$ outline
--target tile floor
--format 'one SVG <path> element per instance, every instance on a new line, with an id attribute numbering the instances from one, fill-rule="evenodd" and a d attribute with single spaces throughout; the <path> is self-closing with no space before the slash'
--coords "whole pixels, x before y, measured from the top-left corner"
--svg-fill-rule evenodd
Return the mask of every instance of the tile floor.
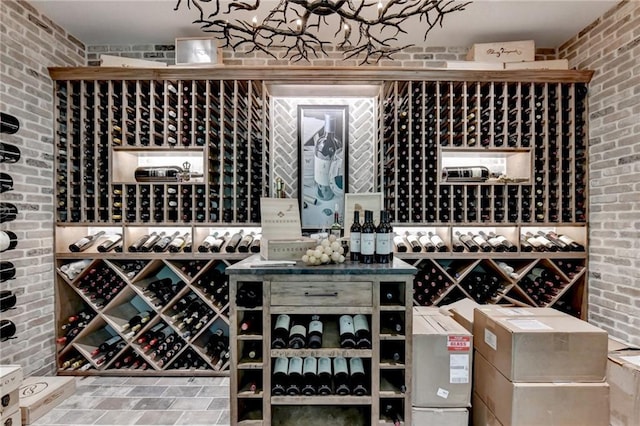
<path id="1" fill-rule="evenodd" d="M 77 377 L 75 393 L 55 408 L 32 424 L 40 426 L 65 425 L 83 426 L 94 425 L 229 425 L 229 379 L 225 377 L 160 377 L 156 378 L 142 377 Z"/>

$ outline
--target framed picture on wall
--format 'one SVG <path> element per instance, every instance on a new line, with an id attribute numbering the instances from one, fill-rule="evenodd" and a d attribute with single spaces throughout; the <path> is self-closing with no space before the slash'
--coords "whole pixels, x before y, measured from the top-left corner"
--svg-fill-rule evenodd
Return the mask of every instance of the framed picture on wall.
<path id="1" fill-rule="evenodd" d="M 334 220 L 334 211 L 338 211 L 340 217 L 344 219 L 344 196 L 348 188 L 348 128 L 349 118 L 347 105 L 298 105 L 297 135 L 298 136 L 299 190 L 298 198 L 300 203 L 302 228 L 308 230 L 316 230 L 330 227 Z"/>

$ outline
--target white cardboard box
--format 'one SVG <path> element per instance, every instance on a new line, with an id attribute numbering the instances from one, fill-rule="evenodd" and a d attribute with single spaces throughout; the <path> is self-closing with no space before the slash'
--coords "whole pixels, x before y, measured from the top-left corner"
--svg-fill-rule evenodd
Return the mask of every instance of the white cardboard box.
<path id="1" fill-rule="evenodd" d="M 301 236 L 300 216 L 298 200 L 293 198 L 270 198 L 262 197 L 261 205 L 262 236 L 260 250 L 261 258 L 268 260 L 290 260 L 299 261 L 308 249 L 316 248 L 317 240 Z"/>
<path id="2" fill-rule="evenodd" d="M 32 376 L 25 379 L 20 389 L 20 406 L 22 418 L 22 423 L 26 425 L 32 423 L 55 407 L 75 392 L 75 379 L 72 377 L 36 377 Z"/>
<path id="3" fill-rule="evenodd" d="M 15 410 L 2 416 L 2 418 L 1 422 L 2 426 L 20 426 L 22 425 L 21 416 L 21 412 L 18 406 Z"/>
<path id="4" fill-rule="evenodd" d="M 7 394 L 14 390 L 19 388 L 23 380 L 23 376 L 22 369 L 20 365 L 0 365 L 0 396 Z"/>
<path id="5" fill-rule="evenodd" d="M 427 315 L 413 315 L 413 357 L 414 361 L 413 372 L 413 406 L 432 408 L 469 407 L 471 394 L 473 340 L 472 335 L 452 318 L 441 314 L 435 309 Z"/>
<path id="6" fill-rule="evenodd" d="M 101 54 L 100 56 L 101 62 L 101 67 L 119 67 L 150 68 L 158 68 L 167 67 L 167 64 L 162 62 L 145 60 L 140 59 L 123 57 L 119 56 Z"/>
<path id="7" fill-rule="evenodd" d="M 523 62 L 513 62 L 504 64 L 504 69 L 509 70 L 535 70 L 568 70 L 569 68 L 568 59 L 559 59 L 557 60 L 529 61 Z"/>
<path id="8" fill-rule="evenodd" d="M 610 424 L 613 426 L 619 426 L 636 425 L 640 424 L 640 350 L 636 349 L 624 349 L 610 352 L 608 356 L 607 373 L 607 381 L 610 386 Z"/>
<path id="9" fill-rule="evenodd" d="M 412 407 L 412 423 L 415 425 L 454 426 L 468 426 L 469 422 L 468 420 L 469 414 L 467 408 L 430 408 Z"/>
<path id="10" fill-rule="evenodd" d="M 480 61 L 444 61 L 443 68 L 449 69 L 464 70 L 504 70 L 504 63 L 500 62 Z"/>
<path id="11" fill-rule="evenodd" d="M 484 43 L 475 43 L 468 52 L 466 58 L 469 61 L 492 62 L 499 62 L 503 63 L 510 62 L 535 61 L 535 44 L 533 40 L 525 40 L 521 41 L 500 42 Z"/>

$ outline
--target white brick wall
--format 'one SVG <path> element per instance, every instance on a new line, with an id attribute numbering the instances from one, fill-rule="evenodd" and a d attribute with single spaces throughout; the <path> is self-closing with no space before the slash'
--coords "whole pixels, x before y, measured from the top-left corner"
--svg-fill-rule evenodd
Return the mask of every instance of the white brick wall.
<path id="1" fill-rule="evenodd" d="M 47 66 L 77 66 L 86 64 L 84 45 L 24 1 L 1 0 L 0 7 L 0 110 L 18 117 L 21 125 L 19 132 L 13 135 L 0 134 L 0 140 L 17 145 L 23 155 L 18 163 L 0 165 L 14 179 L 14 190 L 1 195 L 3 201 L 14 203 L 20 212 L 16 221 L 2 224 L 3 229 L 9 229 L 16 233 L 19 239 L 18 248 L 2 253 L 2 259 L 10 261 L 17 267 L 16 279 L 2 283 L 2 289 L 14 291 L 18 301 L 15 309 L 3 312 L 1 316 L 14 322 L 17 327 L 16 338 L 1 343 L 0 364 L 21 364 L 26 375 L 53 373 L 55 363 L 54 324 L 53 247 L 53 126 L 52 85 Z"/>
<path id="2" fill-rule="evenodd" d="M 640 1 L 623 1 L 558 48 L 558 57 L 570 59 L 570 66 L 595 71 L 590 87 L 589 105 L 590 111 L 590 148 L 589 152 L 590 172 L 590 229 L 589 320 L 615 336 L 635 344 L 640 345 L 640 100 Z"/>

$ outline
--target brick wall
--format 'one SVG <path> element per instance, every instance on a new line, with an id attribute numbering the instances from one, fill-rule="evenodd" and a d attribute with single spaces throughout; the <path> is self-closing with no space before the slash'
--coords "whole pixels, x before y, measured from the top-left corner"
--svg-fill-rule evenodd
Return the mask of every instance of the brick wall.
<path id="1" fill-rule="evenodd" d="M 612 334 L 636 345 L 640 345 L 640 227 L 640 65 L 640 1 L 623 1 L 558 48 L 559 57 L 568 58 L 571 66 L 595 71 L 590 87 L 589 103 L 590 117 L 589 164 L 590 237 L 589 280 L 589 320 Z"/>
<path id="2" fill-rule="evenodd" d="M 24 1 L 2 0 L 0 6 L 0 111 L 16 116 L 22 126 L 15 135 L 0 134 L 0 141 L 17 145 L 23 155 L 18 163 L 0 165 L 3 171 L 11 175 L 14 181 L 14 191 L 1 193 L 2 200 L 16 205 L 19 211 L 18 219 L 2 224 L 2 228 L 15 232 L 19 238 L 18 248 L 1 253 L 2 260 L 12 262 L 17 269 L 16 279 L 1 283 L 2 290 L 10 290 L 17 295 L 18 302 L 15 309 L 2 312 L 0 317 L 13 321 L 17 327 L 16 338 L 1 343 L 0 364 L 22 364 L 26 375 L 50 373 L 54 371 L 55 349 L 53 338 L 55 330 L 54 316 L 53 255 L 53 134 L 52 83 L 48 75 L 47 66 L 76 66 L 85 64 L 85 48 L 83 44 Z"/>
<path id="3" fill-rule="evenodd" d="M 150 45 L 131 44 L 129 45 L 95 45 L 87 46 L 87 57 L 89 66 L 100 66 L 100 54 L 162 62 L 172 66 L 175 62 L 175 46 L 162 44 Z M 441 67 L 446 60 L 464 60 L 469 47 L 420 47 L 416 46 L 394 55 L 394 60 L 382 60 L 377 66 L 432 67 Z M 287 59 L 276 59 L 262 52 L 250 52 L 240 51 L 236 52 L 228 48 L 223 50 L 223 61 L 225 65 L 246 66 L 260 66 L 291 65 L 292 62 Z M 334 47 L 330 46 L 325 49 L 329 53 L 327 57 L 312 58 L 310 62 L 302 61 L 293 63 L 300 66 L 358 66 L 361 62 L 357 59 L 343 60 L 343 53 Z M 536 60 L 556 59 L 556 48 L 537 48 L 536 53 Z M 280 58 L 284 50 L 279 51 L 273 50 L 276 57 Z"/>

